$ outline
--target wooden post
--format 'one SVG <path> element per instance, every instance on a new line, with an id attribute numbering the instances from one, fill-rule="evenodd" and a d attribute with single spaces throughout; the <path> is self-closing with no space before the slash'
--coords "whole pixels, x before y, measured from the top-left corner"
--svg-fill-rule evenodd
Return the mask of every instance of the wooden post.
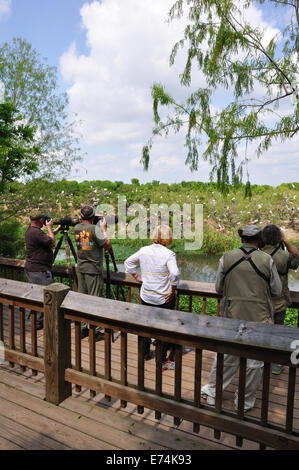
<path id="1" fill-rule="evenodd" d="M 60 311 L 60 307 L 70 288 L 62 284 L 54 283 L 44 288 L 44 352 L 46 400 L 57 405 L 72 395 L 72 387 L 71 383 L 66 382 L 64 378 L 65 369 L 71 367 L 71 336 L 70 321 L 64 319 Z"/>

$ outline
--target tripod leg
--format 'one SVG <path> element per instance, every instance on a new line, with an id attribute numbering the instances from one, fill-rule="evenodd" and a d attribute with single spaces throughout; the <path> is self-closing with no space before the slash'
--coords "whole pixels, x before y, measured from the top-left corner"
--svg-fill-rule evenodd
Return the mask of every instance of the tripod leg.
<path id="1" fill-rule="evenodd" d="M 68 237 L 67 233 L 64 233 L 65 243 L 66 258 L 67 262 L 69 279 L 70 285 L 71 290 L 73 290 L 73 272 L 71 264 L 70 255 L 70 249 L 68 241 Z"/>
<path id="2" fill-rule="evenodd" d="M 59 240 L 54 252 L 54 259 L 53 263 L 55 260 L 58 252 L 61 247 L 63 239 L 63 234 L 60 239 L 61 240 Z"/>

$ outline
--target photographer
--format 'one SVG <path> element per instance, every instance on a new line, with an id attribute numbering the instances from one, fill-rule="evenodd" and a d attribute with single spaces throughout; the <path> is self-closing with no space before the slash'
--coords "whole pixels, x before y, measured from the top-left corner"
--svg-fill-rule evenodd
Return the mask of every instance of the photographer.
<path id="1" fill-rule="evenodd" d="M 111 243 L 106 231 L 107 227 L 106 223 L 104 219 L 94 226 L 95 214 L 93 207 L 86 205 L 81 210 L 81 222 L 76 225 L 74 229 L 75 233 L 75 239 L 77 248 L 78 278 L 78 292 L 95 296 L 101 296 L 103 288 L 103 249 L 108 250 L 111 248 Z M 81 328 L 81 338 L 88 336 L 88 329 L 87 324 L 82 323 Z M 99 329 L 96 329 L 96 334 L 99 335 Z"/>
<path id="2" fill-rule="evenodd" d="M 46 220 L 45 215 L 40 212 L 35 212 L 30 215 L 31 223 L 25 234 L 26 254 L 25 271 L 28 282 L 45 286 L 51 284 L 53 280 L 51 272 L 53 261 L 53 249 L 55 246 L 55 236 L 59 229 L 59 227 L 53 231 L 53 220 Z M 38 311 L 36 321 L 36 328 L 39 330 L 43 328 L 43 313 Z M 49 234 L 45 234 L 42 230 L 44 224 Z"/>
<path id="3" fill-rule="evenodd" d="M 297 269 L 299 265 L 299 252 L 287 241 L 279 227 L 273 224 L 269 224 L 262 230 L 263 251 L 269 254 L 272 258 L 277 269 L 282 285 L 282 294 L 273 298 L 274 314 L 274 323 L 283 325 L 284 323 L 287 308 L 290 304 L 290 297 L 288 285 L 288 271 L 291 269 Z M 279 364 L 272 364 L 272 374 L 278 375 L 283 371 L 283 366 Z"/>

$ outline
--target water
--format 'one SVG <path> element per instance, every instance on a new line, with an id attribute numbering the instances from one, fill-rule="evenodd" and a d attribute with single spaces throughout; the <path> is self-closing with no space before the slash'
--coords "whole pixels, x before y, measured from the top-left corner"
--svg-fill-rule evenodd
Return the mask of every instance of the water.
<path id="1" fill-rule="evenodd" d="M 212 255 L 192 254 L 186 253 L 177 254 L 177 262 L 181 275 L 181 279 L 202 282 L 215 282 L 218 265 L 220 256 Z M 293 291 L 299 291 L 299 268 L 297 271 L 289 270 L 289 288 Z M 124 272 L 124 264 L 120 262 L 117 266 L 119 271 Z"/>
<path id="2" fill-rule="evenodd" d="M 202 282 L 215 282 L 216 278 L 216 274 L 220 257 L 215 255 L 192 254 L 188 253 L 179 253 L 177 256 L 177 262 L 181 275 L 181 279 Z M 289 289 L 295 291 L 299 291 L 299 269 L 296 271 L 289 270 Z M 65 259 L 65 254 L 64 250 L 61 250 L 56 257 L 60 260 Z M 124 263 L 118 261 L 117 267 L 120 272 L 124 272 Z"/>

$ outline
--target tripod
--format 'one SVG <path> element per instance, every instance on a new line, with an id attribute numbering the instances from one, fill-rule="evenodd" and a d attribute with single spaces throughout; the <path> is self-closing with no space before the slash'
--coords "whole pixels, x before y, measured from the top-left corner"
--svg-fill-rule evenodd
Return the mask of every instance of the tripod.
<path id="1" fill-rule="evenodd" d="M 55 249 L 54 254 L 54 262 L 58 253 L 58 252 L 61 247 L 63 240 L 65 241 L 65 248 L 67 264 L 68 270 L 69 282 L 71 290 L 73 290 L 74 285 L 78 286 L 78 282 L 75 267 L 72 267 L 71 263 L 70 254 L 70 249 L 71 251 L 73 256 L 76 262 L 77 262 L 77 256 L 72 242 L 68 234 L 69 226 L 64 226 L 60 227 L 59 231 L 61 234 L 61 236 Z"/>
<path id="2" fill-rule="evenodd" d="M 107 275 L 106 280 L 106 298 L 112 298 L 111 293 L 113 292 L 114 299 L 116 300 L 114 293 L 111 288 L 110 271 L 109 261 L 109 257 L 110 255 L 113 264 L 114 270 L 116 273 L 118 271 L 112 247 L 111 247 L 109 251 L 105 251 L 106 271 Z M 122 296 L 123 301 L 126 301 L 125 296 L 125 294 L 122 286 L 120 286 L 120 289 Z M 112 329 L 112 342 L 114 343 L 118 337 L 114 339 L 114 332 Z"/>

